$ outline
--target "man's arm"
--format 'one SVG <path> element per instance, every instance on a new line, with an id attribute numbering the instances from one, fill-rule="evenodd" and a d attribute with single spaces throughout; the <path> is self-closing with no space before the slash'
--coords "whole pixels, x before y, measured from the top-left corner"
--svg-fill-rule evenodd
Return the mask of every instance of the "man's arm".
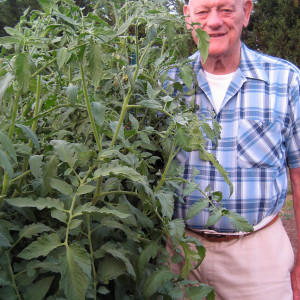
<path id="1" fill-rule="evenodd" d="M 290 169 L 290 176 L 293 195 L 293 202 L 296 221 L 297 230 L 298 244 L 298 253 L 295 267 L 291 275 L 292 277 L 292 286 L 294 295 L 293 298 L 295 300 L 300 300 L 300 168 L 296 168 L 294 169 Z"/>

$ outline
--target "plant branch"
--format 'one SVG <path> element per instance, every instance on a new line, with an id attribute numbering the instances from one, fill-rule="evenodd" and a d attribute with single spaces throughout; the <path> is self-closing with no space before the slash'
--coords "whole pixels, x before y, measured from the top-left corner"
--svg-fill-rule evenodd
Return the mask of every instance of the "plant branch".
<path id="1" fill-rule="evenodd" d="M 99 137 L 96 127 L 96 126 L 92 112 L 91 104 L 89 98 L 86 85 L 84 74 L 84 72 L 82 64 L 80 64 L 80 69 L 82 81 L 84 94 L 88 112 L 89 117 L 94 135 L 97 145 L 99 151 L 101 151 L 102 147 Z"/>
<path id="2" fill-rule="evenodd" d="M 176 145 L 176 141 L 174 140 L 170 153 L 168 161 L 163 173 L 159 182 L 155 190 L 156 194 L 158 192 L 164 183 L 165 182 L 165 178 L 171 164 L 171 163 L 178 152 L 179 152 L 180 148 L 179 146 L 175 152 Z"/>

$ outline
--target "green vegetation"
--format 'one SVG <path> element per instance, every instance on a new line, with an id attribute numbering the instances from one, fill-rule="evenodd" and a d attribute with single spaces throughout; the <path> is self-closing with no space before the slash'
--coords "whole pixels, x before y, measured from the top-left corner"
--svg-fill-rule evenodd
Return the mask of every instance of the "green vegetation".
<path id="1" fill-rule="evenodd" d="M 300 42 L 299 38 L 300 26 L 300 9 L 298 0 L 259 0 L 254 2 L 254 7 L 249 26 L 244 32 L 242 39 L 250 48 L 255 49 L 263 53 L 289 60 L 298 66 L 300 66 L 300 55 L 299 46 Z"/>

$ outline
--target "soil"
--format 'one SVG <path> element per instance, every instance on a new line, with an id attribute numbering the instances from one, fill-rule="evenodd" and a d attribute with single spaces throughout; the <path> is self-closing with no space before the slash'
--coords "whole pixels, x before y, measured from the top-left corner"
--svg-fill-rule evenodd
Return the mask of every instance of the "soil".
<path id="1" fill-rule="evenodd" d="M 295 256 L 296 258 L 297 252 L 297 244 L 298 240 L 297 237 L 296 224 L 294 212 L 293 208 L 293 204 L 292 195 L 287 195 L 287 196 L 285 204 L 283 208 L 282 215 L 282 221 L 286 231 L 291 241 Z"/>

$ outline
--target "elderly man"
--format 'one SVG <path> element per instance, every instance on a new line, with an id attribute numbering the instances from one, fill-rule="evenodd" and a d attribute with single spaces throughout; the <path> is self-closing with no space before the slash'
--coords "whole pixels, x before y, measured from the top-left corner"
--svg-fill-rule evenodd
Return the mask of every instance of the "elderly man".
<path id="1" fill-rule="evenodd" d="M 210 37 L 209 54 L 204 64 L 199 51 L 191 56 L 193 68 L 197 77 L 198 85 L 194 101 L 199 107 L 197 114 L 200 118 L 204 115 L 209 117 L 209 110 L 213 110 L 222 129 L 221 139 L 217 148 L 208 140 L 207 149 L 214 154 L 226 170 L 234 187 L 234 191 L 231 197 L 224 179 L 209 162 L 202 161 L 196 151 L 190 153 L 182 152 L 178 154 L 178 161 L 185 166 L 185 179 L 189 180 L 194 166 L 201 172 L 196 179 L 203 191 L 208 184 L 214 190 L 222 191 L 225 207 L 241 214 L 254 226 L 254 232 L 249 234 L 236 232 L 225 216 L 208 230 L 205 226 L 209 215 L 209 210 L 204 210 L 186 223 L 186 234 L 200 239 L 207 250 L 206 257 L 200 267 L 191 273 L 190 278 L 212 285 L 216 291 L 216 298 L 226 300 L 283 300 L 300 299 L 300 250 L 296 265 L 293 270 L 294 257 L 290 242 L 279 218 L 278 214 L 284 203 L 288 187 L 287 168 L 289 166 L 299 238 L 300 236 L 300 113 L 299 92 L 300 72 L 295 66 L 286 61 L 257 53 L 247 48 L 240 40 L 243 27 L 247 26 L 253 5 L 251 0 L 190 0 L 189 4 L 183 7 L 188 27 L 192 28 L 191 23 L 200 23 Z M 175 213 L 176 217 L 185 218 L 189 207 L 202 196 L 195 192 L 185 198 L 185 203 L 176 202 Z M 180 70 L 172 70 L 170 76 L 176 77 Z M 194 29 L 191 34 L 197 44 L 197 37 Z M 173 268 L 179 273 L 178 266 Z"/>

